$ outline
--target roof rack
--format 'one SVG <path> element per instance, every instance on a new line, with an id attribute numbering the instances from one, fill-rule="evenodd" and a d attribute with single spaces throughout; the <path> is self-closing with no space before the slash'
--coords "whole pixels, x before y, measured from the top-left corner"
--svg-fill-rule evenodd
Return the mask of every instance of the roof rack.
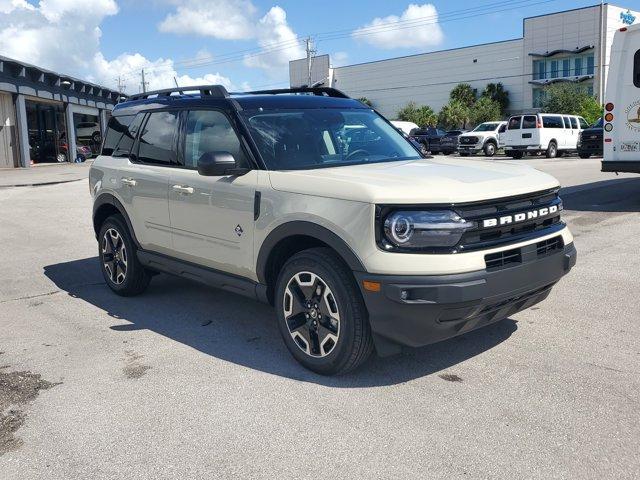
<path id="1" fill-rule="evenodd" d="M 225 98 L 229 97 L 229 94 L 224 86 L 220 85 L 204 85 L 202 86 L 192 86 L 178 87 L 166 89 L 145 92 L 131 95 L 127 97 L 127 101 L 145 99 L 153 96 L 158 97 L 170 97 L 172 93 L 178 93 L 183 95 L 187 92 L 197 92 L 202 96 L 210 96 L 220 98 Z"/>
<path id="2" fill-rule="evenodd" d="M 232 95 L 267 95 L 271 94 L 274 95 L 283 94 L 306 93 L 311 93 L 320 96 L 326 96 L 340 98 L 350 98 L 349 96 L 337 89 L 329 87 L 294 87 L 296 88 L 280 89 L 262 90 L 243 92 L 233 92 Z"/>

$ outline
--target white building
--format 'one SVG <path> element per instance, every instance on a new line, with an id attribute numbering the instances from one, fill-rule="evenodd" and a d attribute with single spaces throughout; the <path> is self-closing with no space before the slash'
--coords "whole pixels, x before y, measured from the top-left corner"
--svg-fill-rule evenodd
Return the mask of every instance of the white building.
<path id="1" fill-rule="evenodd" d="M 611 44 L 614 32 L 621 27 L 640 20 L 640 13 L 609 4 L 603 4 L 527 18 L 523 20 L 523 37 L 510 40 L 332 68 L 328 55 L 313 58 L 311 73 L 312 83 L 323 81 L 355 98 L 367 97 L 382 114 L 391 118 L 410 101 L 430 106 L 437 112 L 449 99 L 449 92 L 458 83 L 467 82 L 480 93 L 488 83 L 502 83 L 509 94 L 511 111 L 517 112 L 535 109 L 541 105 L 546 85 L 557 82 L 573 82 L 600 98 L 605 85 Z M 308 84 L 308 65 L 306 59 L 290 61 L 290 82 L 292 87 Z"/>

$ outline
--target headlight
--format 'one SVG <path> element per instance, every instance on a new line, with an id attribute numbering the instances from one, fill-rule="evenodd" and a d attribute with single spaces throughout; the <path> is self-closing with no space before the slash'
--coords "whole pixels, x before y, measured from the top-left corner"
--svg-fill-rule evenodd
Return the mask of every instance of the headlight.
<path id="1" fill-rule="evenodd" d="M 383 227 L 385 240 L 392 245 L 386 246 L 418 250 L 427 248 L 452 247 L 458 243 L 465 231 L 474 227 L 475 223 L 464 220 L 455 211 L 399 211 L 391 212 L 384 220 Z"/>

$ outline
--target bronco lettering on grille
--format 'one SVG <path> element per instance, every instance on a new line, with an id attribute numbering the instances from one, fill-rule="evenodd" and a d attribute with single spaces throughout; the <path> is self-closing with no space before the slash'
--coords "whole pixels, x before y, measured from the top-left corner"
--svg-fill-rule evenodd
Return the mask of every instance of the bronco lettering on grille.
<path id="1" fill-rule="evenodd" d="M 555 205 L 552 206 L 510 215 L 506 215 L 501 217 L 485 219 L 482 222 L 482 228 L 489 228 L 522 222 L 528 220 L 532 220 L 538 218 L 540 218 L 557 213 L 559 210 L 559 206 Z"/>

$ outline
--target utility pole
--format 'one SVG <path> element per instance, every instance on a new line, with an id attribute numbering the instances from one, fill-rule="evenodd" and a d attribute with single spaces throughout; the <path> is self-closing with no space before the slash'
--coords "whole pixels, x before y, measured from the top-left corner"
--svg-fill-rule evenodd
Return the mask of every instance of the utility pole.
<path id="1" fill-rule="evenodd" d="M 118 87 L 119 97 L 123 95 L 125 88 L 126 90 L 126 86 L 124 83 L 123 78 L 120 74 L 117 79 L 117 83 Z"/>
<path id="2" fill-rule="evenodd" d="M 310 87 L 312 83 L 312 59 L 316 52 L 313 48 L 311 37 L 307 37 L 306 42 L 306 47 L 307 69 L 307 86 Z"/>
<path id="3" fill-rule="evenodd" d="M 141 81 L 142 93 L 146 93 L 148 84 L 149 83 L 145 81 L 145 73 L 143 68 L 141 71 Z"/>

